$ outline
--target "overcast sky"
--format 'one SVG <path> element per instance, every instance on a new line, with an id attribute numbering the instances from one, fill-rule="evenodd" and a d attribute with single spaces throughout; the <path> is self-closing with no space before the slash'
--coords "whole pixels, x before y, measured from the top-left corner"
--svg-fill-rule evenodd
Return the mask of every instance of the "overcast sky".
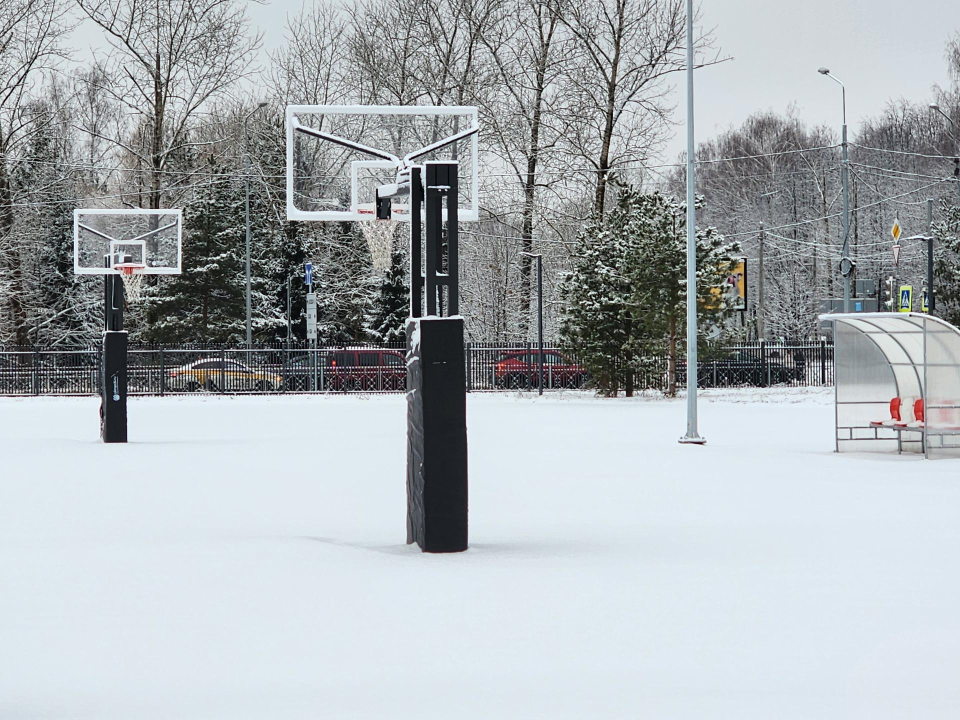
<path id="1" fill-rule="evenodd" d="M 696 79 L 696 128 L 698 141 L 706 140 L 721 131 L 740 124 L 752 112 L 768 109 L 783 113 L 793 103 L 799 116 L 810 124 L 831 124 L 839 130 L 841 119 L 841 87 L 817 73 L 817 67 L 826 66 L 846 84 L 848 120 L 854 133 L 861 118 L 877 115 L 889 100 L 903 97 L 916 101 L 928 101 L 934 84 L 946 86 L 948 79 L 944 57 L 945 42 L 960 26 L 960 0 L 702 0 L 703 26 L 715 28 L 716 44 L 734 60 L 698 71 Z M 249 3 L 248 11 L 253 23 L 263 31 L 265 53 L 282 42 L 287 15 L 298 13 L 304 0 L 270 0 L 264 4 Z M 663 156 L 671 161 L 685 148 L 683 75 L 677 77 L 675 119 L 681 121 Z M 90 28 L 80 30 L 81 45 L 96 41 L 98 34 Z"/>

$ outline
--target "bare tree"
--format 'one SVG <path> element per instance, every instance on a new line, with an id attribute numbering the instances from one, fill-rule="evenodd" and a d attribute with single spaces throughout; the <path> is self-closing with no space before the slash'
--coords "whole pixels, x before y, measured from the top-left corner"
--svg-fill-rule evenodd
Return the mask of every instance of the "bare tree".
<path id="1" fill-rule="evenodd" d="M 685 69 L 685 0 L 562 0 L 561 17 L 578 42 L 577 63 L 566 78 L 577 98 L 571 110 L 574 118 L 570 143 L 572 152 L 584 159 L 596 173 L 594 212 L 603 213 L 607 186 L 612 172 L 626 164 L 645 161 L 661 144 L 669 127 L 671 108 L 667 76 Z M 702 34 L 695 40 L 700 58 L 710 48 L 710 34 Z M 698 66 L 716 61 L 715 57 L 710 60 L 699 60 Z"/>
<path id="2" fill-rule="evenodd" d="M 147 175 L 145 192 L 147 208 L 161 208 L 165 189 L 164 174 L 171 159 L 197 145 L 190 136 L 193 124 L 217 121 L 204 115 L 211 102 L 222 96 L 250 73 L 261 35 L 249 36 L 244 3 L 232 0 L 76 0 L 86 15 L 102 29 L 113 51 L 106 64 L 115 82 L 101 84 L 100 89 L 111 94 L 133 119 L 133 134 L 122 139 L 104 138 L 118 143 Z M 87 128 L 92 135 L 103 136 L 96 129 Z"/>
<path id="3" fill-rule="evenodd" d="M 3 269 L 3 294 L 6 298 L 15 342 L 22 345 L 28 344 L 27 314 L 24 305 L 24 273 L 21 250 L 13 232 L 15 217 L 11 170 L 17 151 L 46 120 L 47 116 L 29 111 L 30 93 L 41 73 L 51 67 L 61 57 L 61 42 L 68 29 L 65 3 L 54 0 L 5 0 L 0 5 L 0 265 Z"/>
<path id="4" fill-rule="evenodd" d="M 483 116 L 484 131 L 491 151 L 516 179 L 522 198 L 519 236 L 522 252 L 533 253 L 535 225 L 538 218 L 538 190 L 555 185 L 561 178 L 557 149 L 565 132 L 565 96 L 560 79 L 565 67 L 571 44 L 560 18 L 557 5 L 536 0 L 505 0 L 500 7 L 496 22 L 490 22 L 481 37 L 494 69 L 490 91 L 484 95 Z M 520 273 L 519 306 L 521 332 L 528 326 L 531 301 L 531 276 L 532 258 L 528 255 L 519 255 Z M 507 190 L 503 194 L 512 202 L 515 194 Z"/>
<path id="5" fill-rule="evenodd" d="M 280 101 L 295 104 L 340 104 L 349 99 L 352 79 L 348 66 L 350 46 L 349 24 L 335 8 L 324 3 L 318 3 L 311 6 L 305 6 L 301 13 L 288 22 L 284 45 L 270 56 L 272 63 L 267 74 L 268 81 Z"/>

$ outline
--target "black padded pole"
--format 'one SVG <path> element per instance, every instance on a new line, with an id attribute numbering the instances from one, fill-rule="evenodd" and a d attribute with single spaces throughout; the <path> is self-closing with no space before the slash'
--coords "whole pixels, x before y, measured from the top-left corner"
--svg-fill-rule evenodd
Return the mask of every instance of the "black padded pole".
<path id="1" fill-rule="evenodd" d="M 438 166 L 433 163 L 427 163 L 425 175 L 425 188 L 426 274 L 426 316 L 438 316 L 437 298 L 439 289 L 438 276 L 440 257 L 440 246 L 442 239 L 442 222 L 443 196 L 438 179 Z"/>
<path id="2" fill-rule="evenodd" d="M 127 443 L 127 425 L 127 334 L 123 329 L 124 288 L 121 278 L 116 274 L 106 274 L 105 279 L 105 325 L 103 334 L 100 419 L 101 423 L 101 437 L 104 443 Z M 111 267 L 113 259 L 105 255 L 105 267 Z"/>
<path id="3" fill-rule="evenodd" d="M 413 166 L 410 170 L 410 265 L 411 269 L 410 302 L 410 317 L 416 318 L 421 316 L 423 311 L 423 285 L 424 281 L 422 267 L 422 208 L 424 197 L 421 166 Z"/>

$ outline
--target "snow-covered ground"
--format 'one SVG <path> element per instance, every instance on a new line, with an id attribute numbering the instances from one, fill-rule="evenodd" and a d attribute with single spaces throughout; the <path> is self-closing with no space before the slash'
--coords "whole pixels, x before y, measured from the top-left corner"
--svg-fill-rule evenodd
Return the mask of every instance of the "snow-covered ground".
<path id="1" fill-rule="evenodd" d="M 960 718 L 960 461 L 833 453 L 831 392 L 705 392 L 700 410 L 706 447 L 682 446 L 684 401 L 478 395 L 469 397 L 471 550 L 459 555 L 426 555 L 404 544 L 404 397 L 190 398 L 134 399 L 130 408 L 130 445 L 106 447 L 97 441 L 96 399 L 0 400 L 0 719 L 148 719 L 453 718 L 849 719 Z"/>

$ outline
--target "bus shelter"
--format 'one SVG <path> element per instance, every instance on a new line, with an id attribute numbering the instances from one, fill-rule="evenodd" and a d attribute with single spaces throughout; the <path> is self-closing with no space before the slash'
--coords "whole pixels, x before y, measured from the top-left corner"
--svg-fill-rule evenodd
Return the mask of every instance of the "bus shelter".
<path id="1" fill-rule="evenodd" d="M 821 314 L 820 321 L 833 322 L 835 348 L 835 448 L 837 452 L 866 450 L 922 452 L 927 458 L 960 457 L 960 331 L 945 321 L 927 314 L 890 312 L 886 313 Z"/>

